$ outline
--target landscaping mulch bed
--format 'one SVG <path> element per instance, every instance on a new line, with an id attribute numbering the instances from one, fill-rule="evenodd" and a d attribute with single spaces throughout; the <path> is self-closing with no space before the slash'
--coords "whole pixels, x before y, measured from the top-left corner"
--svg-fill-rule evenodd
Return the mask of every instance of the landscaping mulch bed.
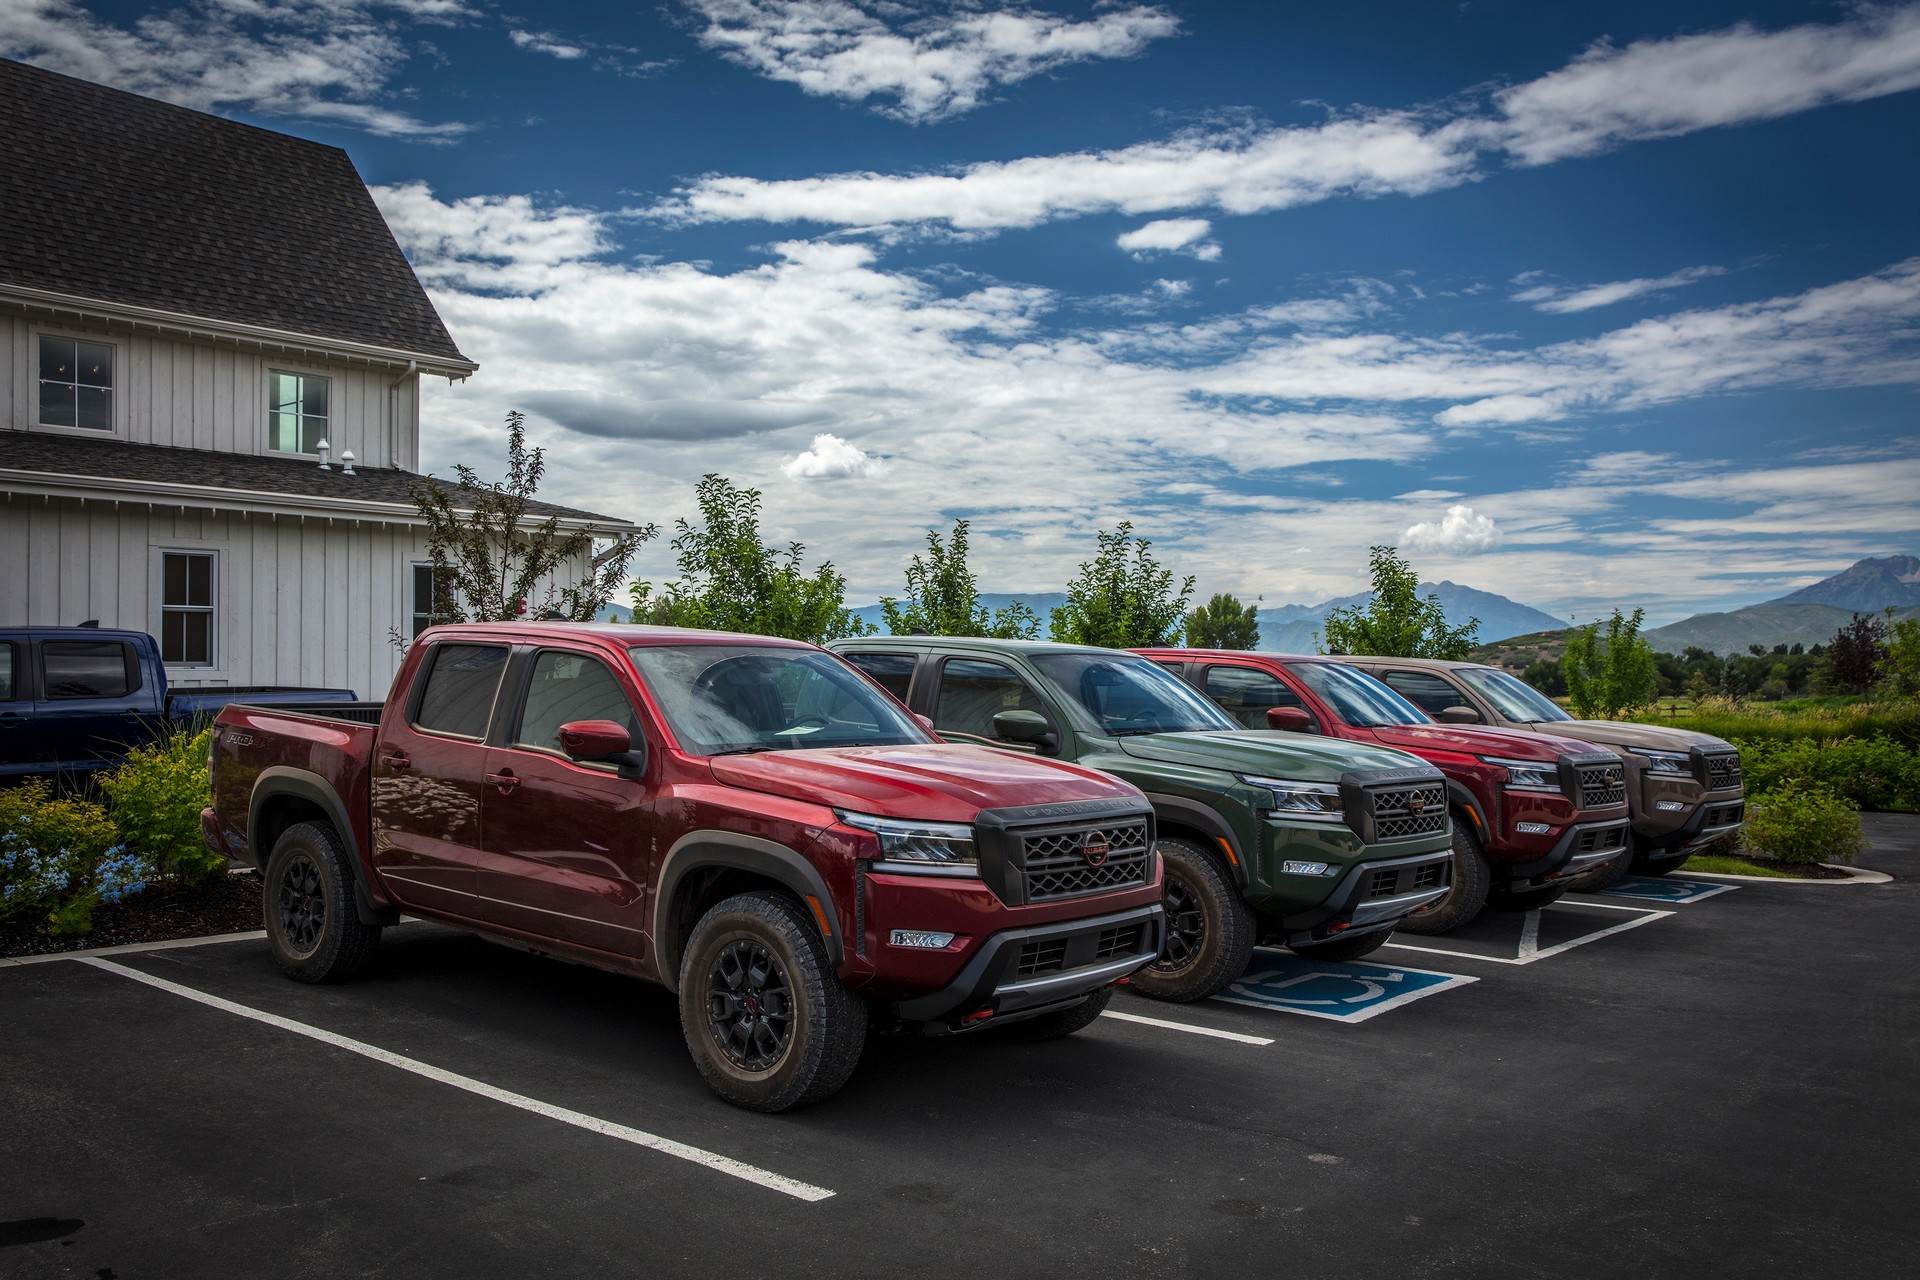
<path id="1" fill-rule="evenodd" d="M 262 885 L 256 873 L 222 875 L 209 883 L 192 887 L 157 886 L 94 911 L 92 933 L 76 937 L 54 937 L 42 932 L 39 922 L 15 920 L 0 924 L 0 957 L 46 954 L 73 950 L 251 931 L 262 928 Z"/>

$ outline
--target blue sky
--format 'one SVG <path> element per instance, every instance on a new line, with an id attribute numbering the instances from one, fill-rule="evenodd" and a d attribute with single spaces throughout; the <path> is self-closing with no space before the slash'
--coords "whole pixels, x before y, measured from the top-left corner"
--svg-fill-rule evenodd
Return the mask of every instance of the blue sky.
<path id="1" fill-rule="evenodd" d="M 523 7 L 472 0 L 189 0 L 179 6 L 4 0 L 0 54 L 342 146 L 354 157 L 478 376 L 425 393 L 427 467 L 493 460 L 507 409 L 525 409 L 553 464 L 544 496 L 663 525 L 689 509 L 693 480 L 714 469 L 764 489 L 769 528 L 836 560 L 858 601 L 895 590 L 925 528 L 971 517 L 977 566 L 989 590 L 1056 590 L 1092 548 L 1094 530 L 1129 517 L 1199 589 L 1309 603 L 1361 587 L 1368 544 L 1397 542 L 1420 569 L 1566 614 L 1643 604 L 1655 622 L 1780 594 L 1869 555 L 1920 550 L 1920 164 L 1920 4 L 964 4 L 735 0 Z M 649 577 L 671 568 L 662 544 L 638 567 Z"/>

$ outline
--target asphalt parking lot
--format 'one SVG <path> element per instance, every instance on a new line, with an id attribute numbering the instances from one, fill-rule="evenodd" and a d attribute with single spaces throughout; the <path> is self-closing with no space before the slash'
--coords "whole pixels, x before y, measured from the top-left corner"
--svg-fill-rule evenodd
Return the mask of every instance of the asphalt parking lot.
<path id="1" fill-rule="evenodd" d="M 1896 874 L 1891 885 L 1736 886 L 1702 894 L 1577 898 L 1536 913 L 1494 915 L 1449 938 L 1405 938 L 1358 965 L 1317 965 L 1265 951 L 1228 999 L 1175 1008 L 1126 995 L 1087 1033 L 1041 1046 L 976 1037 L 875 1042 L 848 1088 L 820 1107 L 770 1118 L 735 1110 L 710 1095 L 688 1061 L 669 996 L 639 983 L 510 952 L 427 923 L 391 930 L 376 972 L 350 985 L 314 989 L 284 981 L 258 939 L 0 968 L 0 1274 L 9 1277 L 601 1276 L 1374 1274 L 1392 1276 L 1911 1276 L 1920 1246 L 1920 1177 L 1910 1151 L 1920 1124 L 1920 861 L 1915 820 L 1869 818 L 1879 847 L 1861 861 Z"/>

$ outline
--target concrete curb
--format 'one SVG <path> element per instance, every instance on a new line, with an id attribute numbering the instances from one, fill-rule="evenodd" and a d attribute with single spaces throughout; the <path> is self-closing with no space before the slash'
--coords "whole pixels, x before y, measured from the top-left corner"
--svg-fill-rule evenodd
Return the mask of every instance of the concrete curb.
<path id="1" fill-rule="evenodd" d="M 1847 873 L 1846 879 L 1817 879 L 1794 877 L 1766 877 L 1677 869 L 1675 874 L 1682 874 L 1686 877 L 1698 877 L 1715 880 L 1725 880 L 1759 884 L 1835 886 L 1859 884 L 1883 884 L 1892 882 L 1894 877 L 1887 873 L 1870 869 L 1841 866 L 1833 864 L 1818 864 L 1830 869 Z"/>
<path id="2" fill-rule="evenodd" d="M 14 967 L 88 957 L 119 955 L 250 940 L 264 939 L 267 934 L 262 930 L 202 936 L 88 949 L 78 949 L 18 957 L 0 958 L 0 968 Z"/>

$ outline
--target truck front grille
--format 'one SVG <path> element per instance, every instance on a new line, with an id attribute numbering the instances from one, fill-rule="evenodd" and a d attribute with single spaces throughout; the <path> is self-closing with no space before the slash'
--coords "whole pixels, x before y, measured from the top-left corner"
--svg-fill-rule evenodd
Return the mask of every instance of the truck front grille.
<path id="1" fill-rule="evenodd" d="M 1025 978 L 1062 970 L 1065 965 L 1067 945 L 1065 938 L 1056 940 L 1031 941 L 1023 944 L 1016 968 L 1016 978 Z"/>
<path id="2" fill-rule="evenodd" d="M 1709 807 L 1702 824 L 1703 828 L 1717 828 L 1738 825 L 1744 820 L 1744 802 L 1728 805 Z"/>
<path id="3" fill-rule="evenodd" d="M 1743 777 L 1740 756 L 1736 753 L 1705 757 L 1706 774 L 1705 783 L 1708 790 L 1718 790 L 1738 788 L 1742 785 Z"/>
<path id="4" fill-rule="evenodd" d="M 1380 868 L 1372 871 L 1364 893 L 1364 900 L 1389 898 L 1431 889 L 1444 887 L 1448 883 L 1447 872 L 1450 865 L 1450 856 L 1441 856 L 1432 861 L 1408 865 Z"/>
<path id="5" fill-rule="evenodd" d="M 1628 829 L 1624 826 L 1580 832 L 1575 852 L 1581 854 L 1625 848 Z"/>
<path id="6" fill-rule="evenodd" d="M 1376 838 L 1383 842 L 1409 839 L 1444 831 L 1448 822 L 1445 787 L 1437 782 L 1377 789 L 1371 792 Z"/>
<path id="7" fill-rule="evenodd" d="M 1624 767 L 1618 762 L 1579 766 L 1581 808 L 1599 808 L 1619 805 L 1625 803 Z"/>
<path id="8" fill-rule="evenodd" d="M 1095 962 L 1136 954 L 1145 949 L 1141 939 L 1142 924 L 1135 924 L 1103 929 L 1097 939 L 1094 957 Z"/>
<path id="9" fill-rule="evenodd" d="M 1151 853 L 1147 840 L 1148 827 L 1144 821 L 1124 820 L 1110 824 L 1023 833 L 1022 838 L 1027 902 L 1037 902 L 1067 898 L 1145 884 L 1149 874 Z"/>

